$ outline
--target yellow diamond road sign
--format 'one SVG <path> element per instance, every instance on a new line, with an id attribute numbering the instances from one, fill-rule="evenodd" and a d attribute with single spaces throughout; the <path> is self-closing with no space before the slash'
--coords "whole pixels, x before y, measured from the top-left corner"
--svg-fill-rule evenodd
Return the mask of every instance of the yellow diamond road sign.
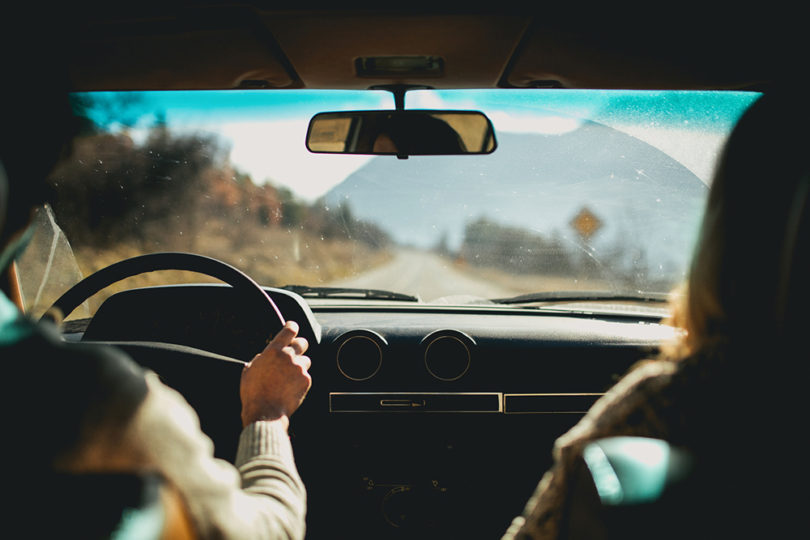
<path id="1" fill-rule="evenodd" d="M 572 220 L 570 223 L 573 229 L 579 234 L 582 239 L 587 240 L 603 226 L 601 220 L 586 207 L 583 207 Z"/>

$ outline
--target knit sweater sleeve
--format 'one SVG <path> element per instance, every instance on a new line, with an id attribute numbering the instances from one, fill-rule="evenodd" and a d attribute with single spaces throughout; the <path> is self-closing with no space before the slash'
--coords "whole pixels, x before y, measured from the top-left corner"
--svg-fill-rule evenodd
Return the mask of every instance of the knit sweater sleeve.
<path id="1" fill-rule="evenodd" d="M 134 420 L 129 434 L 133 444 L 141 446 L 147 458 L 175 487 L 184 499 L 193 523 L 202 538 L 304 538 L 305 527 L 306 492 L 295 465 L 291 445 L 285 428 L 280 421 L 261 421 L 247 426 L 241 433 L 235 466 L 213 457 L 213 443 L 200 429 L 198 417 L 180 394 L 160 383 L 156 375 L 149 373 L 147 377 L 149 393 Z"/>

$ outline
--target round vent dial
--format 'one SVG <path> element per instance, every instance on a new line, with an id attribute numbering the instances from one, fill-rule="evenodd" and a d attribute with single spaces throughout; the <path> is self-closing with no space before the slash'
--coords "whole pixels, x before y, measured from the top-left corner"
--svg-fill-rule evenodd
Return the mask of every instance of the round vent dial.
<path id="1" fill-rule="evenodd" d="M 339 339 L 340 344 L 337 351 L 337 367 L 343 376 L 354 381 L 363 381 L 371 378 L 378 372 L 382 364 L 383 350 L 388 344 L 383 337 L 371 331 L 355 331 L 342 335 Z"/>
<path id="2" fill-rule="evenodd" d="M 457 331 L 444 330 L 431 333 L 423 339 L 425 365 L 428 371 L 434 378 L 444 381 L 453 381 L 462 377 L 470 368 L 472 347 L 476 346 L 474 340 L 465 334 Z"/>

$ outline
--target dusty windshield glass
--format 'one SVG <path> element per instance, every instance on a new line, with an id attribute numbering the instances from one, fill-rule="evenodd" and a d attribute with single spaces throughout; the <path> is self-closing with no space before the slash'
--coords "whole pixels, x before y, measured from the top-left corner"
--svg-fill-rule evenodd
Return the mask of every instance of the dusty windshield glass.
<path id="1" fill-rule="evenodd" d="M 75 144 L 72 157 L 53 174 L 53 214 L 74 252 L 80 276 L 135 254 L 165 251 L 187 251 L 213 256 L 242 269 L 263 285 L 380 289 L 413 295 L 426 302 L 467 303 L 544 291 L 599 291 L 630 295 L 667 292 L 684 277 L 717 154 L 736 119 L 757 96 L 752 93 L 535 91 L 497 91 L 409 92 L 405 108 L 470 109 L 485 112 L 494 124 L 498 147 L 491 155 L 394 157 L 311 154 L 305 148 L 306 125 L 314 114 L 325 111 L 393 108 L 393 98 L 387 92 L 299 91 L 87 93 L 73 95 L 75 111 L 84 118 L 84 132 Z M 124 287 L 200 279 L 199 275 L 147 274 Z M 40 305 L 54 300 L 38 295 Z"/>

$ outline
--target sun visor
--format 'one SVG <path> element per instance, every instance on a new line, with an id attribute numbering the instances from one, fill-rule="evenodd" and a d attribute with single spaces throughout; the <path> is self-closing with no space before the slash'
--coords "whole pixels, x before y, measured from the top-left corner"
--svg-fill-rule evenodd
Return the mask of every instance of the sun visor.
<path id="1" fill-rule="evenodd" d="M 717 42 L 720 38 L 694 39 L 690 42 L 682 39 L 667 39 L 666 28 L 660 30 L 660 37 L 639 32 L 613 32 L 584 26 L 576 29 L 533 27 L 515 56 L 509 70 L 504 79 L 506 85 L 520 88 L 547 87 L 615 89 L 719 89 L 748 87 L 768 78 L 769 74 L 761 52 L 743 56 L 748 60 L 742 65 L 734 51 Z"/>
<path id="2" fill-rule="evenodd" d="M 249 88 L 283 88 L 295 86 L 295 78 L 274 49 L 273 44 L 250 29 L 236 27 L 189 29 L 179 33 L 174 29 L 146 32 L 140 27 L 138 33 L 129 32 L 112 25 L 101 30 L 82 37 L 73 56 L 70 72 L 76 90 L 183 90 Z"/>

